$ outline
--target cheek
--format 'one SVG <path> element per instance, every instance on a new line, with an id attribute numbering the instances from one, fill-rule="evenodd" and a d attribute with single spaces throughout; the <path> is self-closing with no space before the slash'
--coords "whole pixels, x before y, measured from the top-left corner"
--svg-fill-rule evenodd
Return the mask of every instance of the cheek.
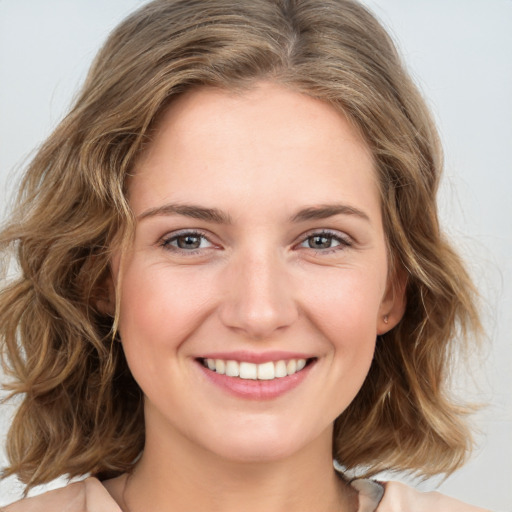
<path id="1" fill-rule="evenodd" d="M 212 293 L 186 272 L 175 272 L 169 267 L 161 264 L 149 265 L 135 261 L 125 267 L 121 289 L 119 332 L 128 365 L 133 376 L 146 396 L 154 400 L 174 403 L 176 396 L 186 396 L 187 392 L 184 379 L 177 377 L 183 374 L 183 358 L 178 356 L 186 351 L 186 342 L 202 322 L 209 303 L 207 295 Z"/>
<path id="2" fill-rule="evenodd" d="M 331 361 L 333 372 L 331 372 L 333 389 L 344 389 L 338 396 L 338 413 L 348 406 L 359 390 L 369 370 L 373 357 L 377 335 L 377 321 L 383 290 L 385 284 L 380 274 L 359 269 L 350 269 L 333 269 L 333 278 L 327 281 L 327 285 L 314 288 L 314 292 L 309 294 L 309 298 L 304 309 L 310 320 L 322 337 L 332 356 Z"/>
<path id="3" fill-rule="evenodd" d="M 202 310 L 207 303 L 208 290 L 186 272 L 172 272 L 171 269 L 156 265 L 152 267 L 138 270 L 136 264 L 126 269 L 122 286 L 120 310 L 120 328 L 130 334 L 135 333 L 153 333 L 152 337 L 146 341 L 150 342 L 155 337 L 166 336 L 178 337 L 181 331 L 187 328 L 187 324 L 194 319 L 200 318 Z"/>
<path id="4" fill-rule="evenodd" d="M 301 294 L 304 307 L 309 313 L 312 319 L 318 328 L 330 333 L 337 333 L 337 337 L 342 336 L 348 338 L 366 337 L 370 334 L 373 339 L 377 333 L 377 321 L 385 284 L 385 280 L 381 277 L 386 273 L 374 271 L 370 268 L 354 268 L 334 268 L 317 276 L 313 274 L 302 279 L 303 286 Z"/>
<path id="5" fill-rule="evenodd" d="M 141 385 L 145 375 L 156 375 L 160 367 L 176 364 L 176 352 L 181 350 L 181 345 L 198 327 L 207 313 L 211 291 L 202 286 L 186 272 L 171 272 L 171 269 L 161 265 L 156 265 L 142 268 L 135 263 L 125 268 L 121 291 L 119 332 L 130 369 Z"/>

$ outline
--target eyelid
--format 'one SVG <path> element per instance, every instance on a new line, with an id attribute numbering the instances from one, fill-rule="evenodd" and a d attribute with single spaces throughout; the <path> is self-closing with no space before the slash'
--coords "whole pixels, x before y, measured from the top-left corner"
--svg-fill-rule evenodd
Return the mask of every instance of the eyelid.
<path id="1" fill-rule="evenodd" d="M 169 232 L 162 236 L 157 242 L 163 249 L 186 255 L 191 255 L 208 250 L 212 248 L 220 248 L 220 246 L 212 241 L 210 234 L 200 229 L 188 228 L 178 230 Z M 322 236 L 336 240 L 340 243 L 333 247 L 321 249 L 310 248 L 305 247 L 303 248 L 316 253 L 326 254 L 342 250 L 352 246 L 355 242 L 351 236 L 343 232 L 337 230 L 327 229 L 314 229 L 302 234 L 296 244 L 294 244 L 294 248 L 298 248 L 310 238 L 317 236 Z M 201 247 L 193 249 L 187 249 L 174 246 L 170 243 L 181 237 L 186 235 L 201 238 L 207 241 L 209 245 L 208 247 Z"/>
<path id="2" fill-rule="evenodd" d="M 298 242 L 295 246 L 299 246 L 308 240 L 308 238 L 311 238 L 315 236 L 323 236 L 331 238 L 339 241 L 339 245 L 334 247 L 323 249 L 305 248 L 318 253 L 328 253 L 337 251 L 345 249 L 354 245 L 355 242 L 353 238 L 347 234 L 336 230 L 326 229 L 313 229 L 301 235 L 301 236 Z"/>
<path id="3" fill-rule="evenodd" d="M 198 229 L 185 228 L 180 230 L 172 231 L 167 233 L 159 239 L 158 243 L 163 249 L 183 254 L 190 255 L 216 247 L 218 247 L 218 245 L 214 243 L 208 233 Z M 209 245 L 208 247 L 202 247 L 194 249 L 185 249 L 174 246 L 170 243 L 181 237 L 186 235 L 201 238 L 208 241 Z"/>

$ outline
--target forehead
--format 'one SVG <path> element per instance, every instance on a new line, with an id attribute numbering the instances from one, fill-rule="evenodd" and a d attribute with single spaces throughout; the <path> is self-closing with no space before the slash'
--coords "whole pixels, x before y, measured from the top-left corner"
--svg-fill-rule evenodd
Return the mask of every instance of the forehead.
<path id="1" fill-rule="evenodd" d="M 347 118 L 341 110 L 326 102 L 278 84 L 266 82 L 259 82 L 249 89 L 236 91 L 206 86 L 194 88 L 179 96 L 174 100 L 162 115 L 153 134 L 152 141 L 158 143 L 165 133 L 172 132 L 184 142 L 189 138 L 207 138 L 212 142 L 217 135 L 222 136 L 229 128 L 233 129 L 231 136 L 244 141 L 248 145 L 257 143 L 256 135 L 268 135 L 267 142 L 273 145 L 279 143 L 283 145 L 289 140 L 294 147 L 300 145 L 306 147 L 321 146 L 320 142 L 326 143 L 347 141 L 356 145 L 372 160 L 372 154 L 356 126 Z M 248 129 L 252 126 L 253 130 L 238 130 L 241 120 Z M 218 130 L 212 131 L 212 127 L 223 128 L 223 132 Z M 268 128 L 257 133 L 258 128 Z M 155 143 L 149 147 L 156 147 Z"/>
<path id="2" fill-rule="evenodd" d="M 275 84 L 262 83 L 250 90 L 239 93 L 213 88 L 205 87 L 188 92 L 174 101 L 163 115 L 154 132 L 152 140 L 135 167 L 135 175 L 129 188 L 132 207 L 136 212 L 145 206 L 148 201 L 189 201 L 191 194 L 203 202 L 213 202 L 222 190 L 226 196 L 253 198 L 257 196 L 293 201 L 294 197 L 308 195 L 311 203 L 343 200 L 343 196 L 358 191 L 362 202 L 378 202 L 378 192 L 371 152 L 358 132 L 340 111 L 324 102 Z"/>

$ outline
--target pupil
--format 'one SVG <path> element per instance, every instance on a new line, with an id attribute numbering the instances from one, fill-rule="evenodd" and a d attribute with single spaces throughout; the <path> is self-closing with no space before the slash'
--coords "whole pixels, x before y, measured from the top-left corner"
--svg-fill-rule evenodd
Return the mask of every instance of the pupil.
<path id="1" fill-rule="evenodd" d="M 178 237 L 177 242 L 179 248 L 186 249 L 194 249 L 199 248 L 200 244 L 200 237 L 192 235 L 188 235 L 184 236 Z"/>
<path id="2" fill-rule="evenodd" d="M 327 237 L 323 236 L 314 236 L 310 242 L 310 244 L 309 244 L 311 248 L 330 248 L 331 244 L 331 239 Z"/>

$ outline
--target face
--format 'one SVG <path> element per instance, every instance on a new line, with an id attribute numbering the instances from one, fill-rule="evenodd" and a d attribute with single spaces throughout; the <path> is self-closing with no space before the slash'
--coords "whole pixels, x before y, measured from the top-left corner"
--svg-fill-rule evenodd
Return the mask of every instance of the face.
<path id="1" fill-rule="evenodd" d="M 138 222 L 132 251 L 124 256 L 121 273 L 118 256 L 112 265 L 120 298 L 120 334 L 130 369 L 145 394 L 146 434 L 189 444 L 224 458 L 249 461 L 287 457 L 321 440 L 330 447 L 333 421 L 347 407 L 361 387 L 371 363 L 377 334 L 390 329 L 400 318 L 401 302 L 391 292 L 378 189 L 371 154 L 356 132 L 339 112 L 325 103 L 276 85 L 263 83 L 240 95 L 207 87 L 186 94 L 172 104 L 160 124 L 149 147 L 138 162 L 129 185 L 129 201 Z"/>

